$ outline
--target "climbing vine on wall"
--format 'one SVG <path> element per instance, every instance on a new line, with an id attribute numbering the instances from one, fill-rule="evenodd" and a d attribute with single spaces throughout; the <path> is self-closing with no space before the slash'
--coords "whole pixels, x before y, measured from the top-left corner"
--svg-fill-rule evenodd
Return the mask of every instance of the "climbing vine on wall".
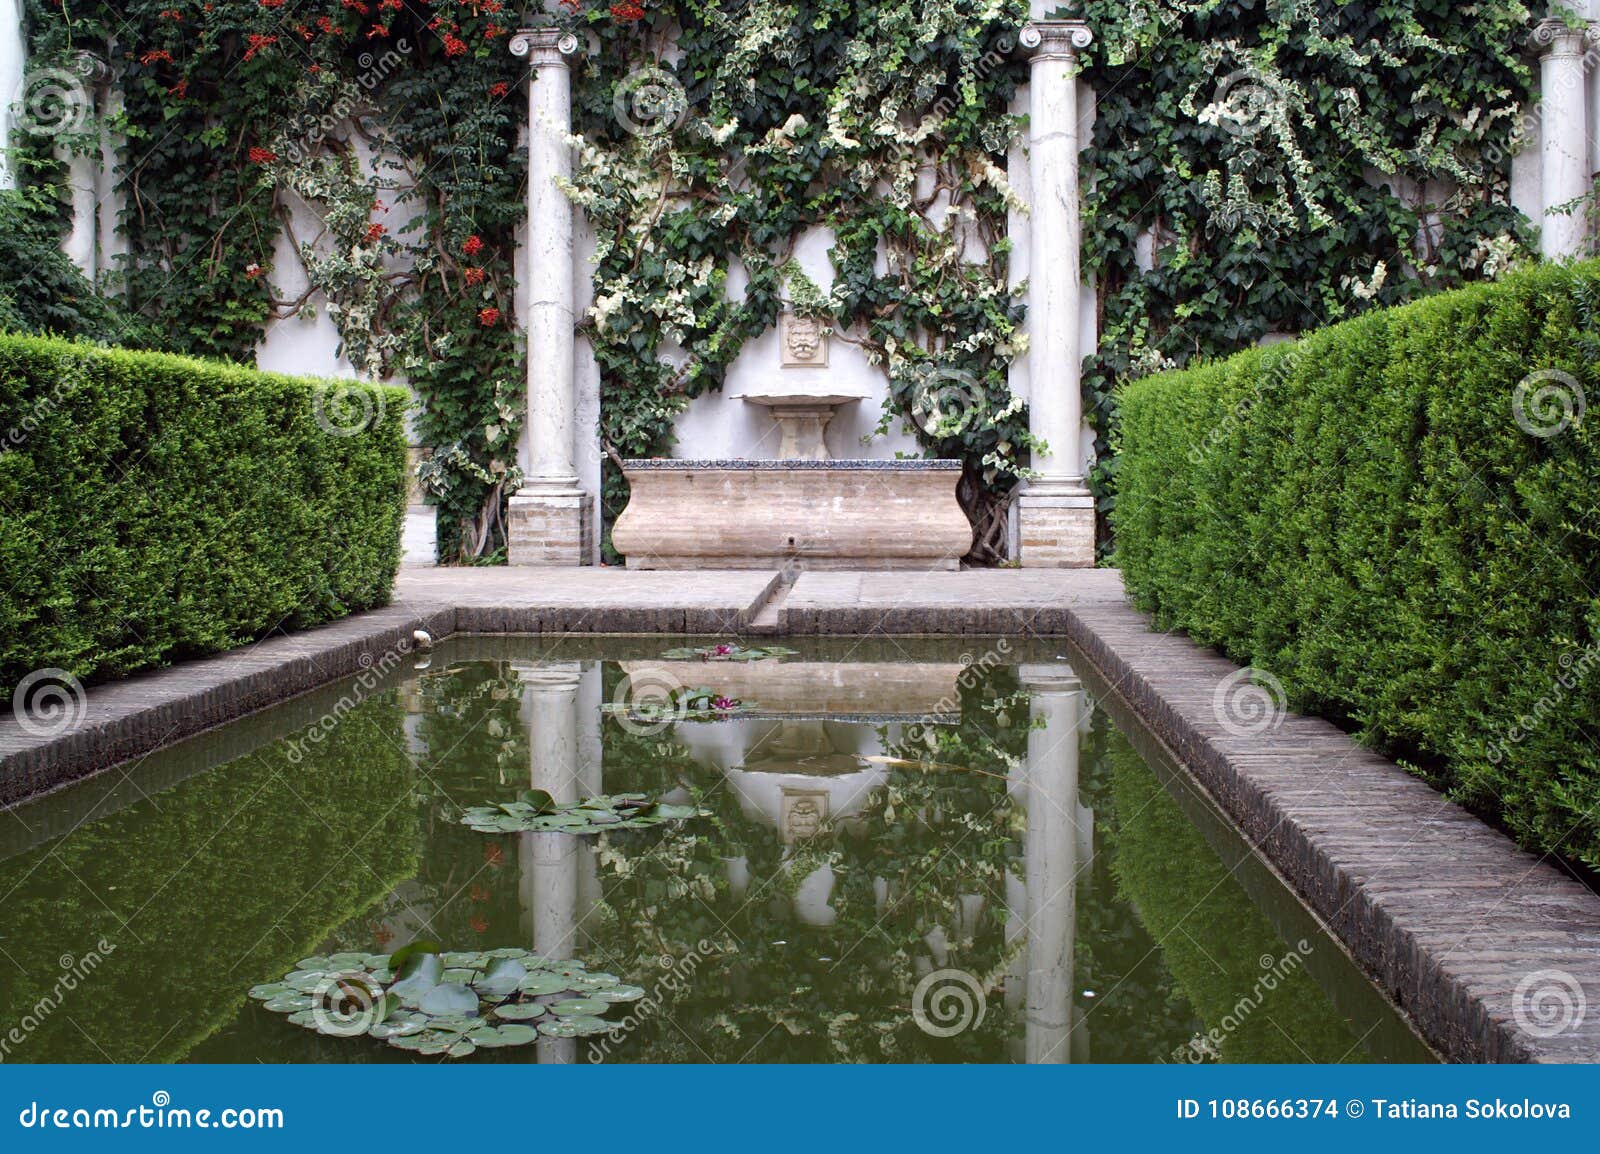
<path id="1" fill-rule="evenodd" d="M 129 250 L 115 279 L 129 306 L 171 349 L 250 362 L 268 326 L 306 310 L 325 307 L 352 366 L 370 376 L 405 378 L 420 396 L 415 431 L 430 454 L 422 479 L 441 507 L 440 554 L 447 558 L 490 553 L 502 543 L 501 498 L 516 482 L 515 451 L 522 406 L 521 343 L 511 326 L 515 227 L 523 221 L 520 65 L 505 47 L 513 17 L 498 0 L 171 0 L 28 1 L 30 71 L 70 76 L 73 54 L 87 51 L 107 61 L 123 107 L 111 105 L 106 127 L 120 138 L 121 232 Z M 308 284 L 291 298 L 273 286 Z"/>
<path id="2" fill-rule="evenodd" d="M 1357 3 L 1335 0 L 1086 0 L 1077 7 L 1097 36 L 1087 56 L 1086 78 L 1099 93 L 1086 185 L 1085 269 L 1097 278 L 1101 342 L 1084 378 L 1089 407 L 1099 425 L 1102 463 L 1095 479 L 1104 504 L 1114 490 L 1115 463 L 1105 441 L 1114 424 L 1114 388 L 1120 381 L 1250 345 L 1271 332 L 1296 332 L 1503 270 L 1528 252 L 1527 221 L 1509 205 L 1509 160 L 1525 130 L 1521 105 L 1529 98 L 1531 75 L 1524 49 L 1531 15 L 1521 3 L 1469 4 L 1440 0 Z"/>
<path id="3" fill-rule="evenodd" d="M 719 386 L 743 344 L 772 326 L 786 303 L 824 319 L 884 368 L 895 411 L 930 454 L 964 459 L 962 498 L 976 525 L 975 559 L 999 555 L 1005 501 L 1030 447 L 1025 413 L 1006 387 L 1007 368 L 1025 349 L 1020 293 L 1008 285 L 1006 215 L 1022 208 L 1005 176 L 1005 155 L 1020 128 L 1008 108 L 1027 67 L 1012 51 L 1028 7 L 1019 0 L 674 0 L 646 4 L 561 0 L 555 18 L 584 40 L 575 77 L 578 162 L 569 192 L 595 228 L 594 305 L 581 322 L 601 364 L 602 439 L 611 459 L 669 451 L 673 419 L 701 392 Z M 503 544 L 502 501 L 515 486 L 524 374 L 512 303 L 516 229 L 523 219 L 523 68 L 505 42 L 518 17 L 493 0 L 27 0 L 31 68 L 66 68 L 79 50 L 105 57 L 124 104 L 108 117 L 121 138 L 124 258 L 119 289 L 167 347 L 248 361 L 271 323 L 325 307 L 358 370 L 406 378 L 418 393 L 424 481 L 441 508 L 441 556 L 491 555 Z M 1097 34 L 1084 62 L 1099 108 L 1086 163 L 1086 270 L 1096 278 L 1102 340 L 1084 378 L 1103 453 L 1095 484 L 1113 500 L 1114 385 L 1135 376 L 1497 271 L 1526 252 L 1527 224 L 1508 204 L 1508 165 L 1531 75 L 1520 49 L 1531 16 L 1521 4 L 1463 5 L 1443 0 L 1085 0 L 1069 9 Z M 796 236 L 812 225 L 833 230 L 833 285 L 823 293 L 790 263 Z M 613 515 L 627 497 L 619 471 L 608 463 L 604 498 Z M 274 284 L 318 289 L 286 299 Z"/>
<path id="4" fill-rule="evenodd" d="M 1018 203 L 1004 175 L 1005 152 L 1018 130 L 1007 104 L 1025 69 L 1012 54 L 1027 5 L 1011 0 L 685 0 L 646 6 L 570 6 L 564 22 L 591 43 L 579 81 L 579 162 L 570 191 L 597 231 L 594 305 L 584 323 L 602 370 L 602 434 L 613 457 L 660 455 L 669 448 L 672 418 L 695 396 L 719 385 L 744 344 L 773 325 L 785 304 L 828 319 L 838 340 L 856 341 L 885 372 L 897 413 L 929 453 L 966 461 L 962 497 L 979 530 L 978 555 L 995 555 L 998 504 L 1015 480 L 1028 439 L 1025 415 L 1006 387 L 1007 368 L 1019 351 L 1020 300 L 1007 283 L 1006 213 Z M 834 281 L 825 296 L 789 263 L 796 239 L 813 225 L 832 230 Z M 626 500 L 622 477 L 609 468 L 605 496 L 613 513 Z"/>

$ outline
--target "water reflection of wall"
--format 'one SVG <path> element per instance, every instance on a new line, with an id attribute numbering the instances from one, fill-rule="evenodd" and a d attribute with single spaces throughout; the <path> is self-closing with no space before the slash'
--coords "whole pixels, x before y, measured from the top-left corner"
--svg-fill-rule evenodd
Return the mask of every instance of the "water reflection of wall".
<path id="1" fill-rule="evenodd" d="M 961 955 L 988 909 L 1011 911 L 1005 935 L 1019 952 L 1003 998 L 1023 1027 L 1012 1056 L 1027 1062 L 1062 1062 L 1087 1058 L 1087 1032 L 1072 1019 L 1077 881 L 1091 859 L 1092 814 L 1077 803 L 1079 739 L 1088 725 L 1089 707 L 1082 686 L 1061 666 L 1026 667 L 1032 721 L 1025 757 L 1010 775 L 1007 792 L 1027 816 L 1021 857 L 1004 896 L 975 891 L 956 895 L 953 925 L 926 925 L 924 971 Z M 796 716 L 770 713 L 715 722 L 679 722 L 667 736 L 706 768 L 721 776 L 745 820 L 770 830 L 786 862 L 797 858 L 808 837 L 824 829 L 839 831 L 868 816 L 869 803 L 894 777 L 886 753 L 910 745 L 910 723 L 897 718 L 870 725 L 852 708 L 849 722 L 814 716 L 798 698 L 787 703 Z M 529 784 L 563 801 L 606 793 L 600 750 L 600 671 L 597 664 L 517 664 L 530 752 Z M 524 929 L 532 948 L 547 955 L 584 956 L 584 919 L 600 894 L 591 842 L 559 834 L 522 834 L 520 852 Z M 784 894 L 796 921 L 815 928 L 835 925 L 833 869 L 815 865 Z M 733 856 L 724 862 L 728 892 L 741 904 L 750 885 L 750 861 Z M 952 690 L 957 667 L 935 667 L 941 669 L 929 701 L 960 700 Z M 554 1041 L 540 1046 L 541 1061 L 574 1061 L 575 1043 Z M 878 878 L 879 914 L 889 899 L 889 880 Z M 904 678 L 889 680 L 903 696 Z"/>

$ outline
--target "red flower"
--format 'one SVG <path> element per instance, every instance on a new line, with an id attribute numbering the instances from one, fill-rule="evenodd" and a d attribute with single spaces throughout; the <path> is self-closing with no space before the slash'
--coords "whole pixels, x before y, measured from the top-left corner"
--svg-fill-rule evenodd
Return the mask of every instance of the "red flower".
<path id="1" fill-rule="evenodd" d="M 462 249 L 463 253 L 468 256 L 475 256 L 482 251 L 484 247 L 484 243 L 477 234 L 472 234 L 465 242 Z"/>
<path id="2" fill-rule="evenodd" d="M 319 29 L 325 33 L 335 35 L 341 34 L 341 31 L 328 16 L 323 16 L 318 18 L 317 23 Z"/>
<path id="3" fill-rule="evenodd" d="M 480 934 L 487 932 L 489 925 L 488 921 L 478 916 L 475 916 L 469 920 L 469 924 L 473 931 Z"/>
<path id="4" fill-rule="evenodd" d="M 260 6 L 264 8 L 274 9 L 283 7 L 287 0 L 259 0 Z"/>
<path id="5" fill-rule="evenodd" d="M 498 323 L 501 318 L 501 313 L 499 309 L 492 306 L 488 306 L 480 310 L 477 315 L 480 325 L 487 327 L 491 327 Z"/>
<path id="6" fill-rule="evenodd" d="M 386 225 L 375 222 L 370 224 L 366 231 L 365 238 L 368 243 L 377 242 L 386 232 Z"/>
<path id="7" fill-rule="evenodd" d="M 172 20 L 176 22 L 182 22 L 183 18 L 182 13 L 174 9 L 164 9 L 157 14 L 159 18 Z"/>
<path id="8" fill-rule="evenodd" d="M 255 33 L 248 35 L 247 50 L 242 59 L 248 61 L 264 49 L 278 42 L 278 36 Z"/>
<path id="9" fill-rule="evenodd" d="M 454 57 L 464 54 L 469 50 L 466 42 L 451 34 L 446 34 L 444 41 L 444 50 L 447 57 Z"/>
<path id="10" fill-rule="evenodd" d="M 261 147 L 253 147 L 248 150 L 248 158 L 250 162 L 260 164 L 267 164 L 277 160 L 277 155 L 269 150 Z"/>
<path id="11" fill-rule="evenodd" d="M 398 11 L 403 8 L 403 4 L 402 0 L 380 0 L 378 7 L 379 11 L 388 10 Z"/>
<path id="12" fill-rule="evenodd" d="M 307 67 L 308 74 L 315 74 L 320 73 L 322 67 L 318 64 L 313 64 Z"/>
<path id="13" fill-rule="evenodd" d="M 561 5 L 574 12 L 578 11 L 582 6 L 582 0 L 560 0 Z"/>
<path id="14" fill-rule="evenodd" d="M 370 10 L 369 6 L 361 0 L 342 0 L 343 6 L 354 10 L 364 16 L 369 14 Z"/>
<path id="15" fill-rule="evenodd" d="M 485 269 L 475 267 L 471 267 L 464 270 L 464 279 L 468 285 L 477 285 L 482 284 L 485 278 Z"/>
<path id="16" fill-rule="evenodd" d="M 381 25 L 375 25 L 367 32 L 367 39 L 378 38 L 387 38 L 390 34 L 389 27 Z"/>
<path id="17" fill-rule="evenodd" d="M 264 271 L 258 263 L 252 262 L 245 266 L 244 273 L 248 279 L 258 279 Z"/>
<path id="18" fill-rule="evenodd" d="M 503 81 L 496 83 L 489 88 L 489 95 L 493 98 L 502 98 L 509 94 L 509 83 Z"/>
<path id="19" fill-rule="evenodd" d="M 493 39 L 505 33 L 505 28 L 491 23 L 485 28 L 484 35 L 486 39 Z"/>
<path id="20" fill-rule="evenodd" d="M 148 66 L 157 63 L 174 63 L 173 58 L 170 53 L 164 50 L 153 50 L 145 53 L 140 57 L 140 64 Z"/>
<path id="21" fill-rule="evenodd" d="M 612 5 L 609 10 L 614 19 L 621 23 L 631 23 L 643 19 L 646 14 L 645 9 L 633 0 L 621 0 L 621 2 Z"/>
<path id="22" fill-rule="evenodd" d="M 184 78 L 179 80 L 176 84 L 166 90 L 168 94 L 178 99 L 182 99 L 186 97 L 189 83 L 188 79 Z"/>

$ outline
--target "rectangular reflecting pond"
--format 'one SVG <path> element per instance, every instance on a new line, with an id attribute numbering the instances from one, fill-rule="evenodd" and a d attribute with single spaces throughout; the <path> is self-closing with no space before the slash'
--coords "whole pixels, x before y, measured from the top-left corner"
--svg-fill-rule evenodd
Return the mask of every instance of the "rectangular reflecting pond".
<path id="1" fill-rule="evenodd" d="M 516 638 L 454 638 L 427 654 L 389 654 L 361 678 L 329 687 L 0 816 L 0 1034 L 4 1061 L 1117 1062 L 1430 1060 L 1405 1023 L 1177 767 L 1060 642 L 798 639 L 755 661 L 689 651 L 707 640 L 613 638 L 566 642 Z"/>

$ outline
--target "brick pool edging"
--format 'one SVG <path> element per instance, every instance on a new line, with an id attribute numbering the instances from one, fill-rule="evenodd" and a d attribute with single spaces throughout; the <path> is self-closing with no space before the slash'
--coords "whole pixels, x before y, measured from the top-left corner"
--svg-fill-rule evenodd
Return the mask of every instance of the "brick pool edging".
<path id="1" fill-rule="evenodd" d="M 1600 1063 L 1600 897 L 1548 862 L 1527 852 L 1396 764 L 1358 745 L 1328 721 L 1285 713 L 1277 727 L 1243 735 L 1224 726 L 1218 686 L 1238 685 L 1239 667 L 1177 634 L 1154 633 L 1146 616 L 1122 602 L 1097 602 L 1067 610 L 1064 634 L 1137 716 L 1177 757 L 1241 831 L 1339 938 L 1361 966 L 1407 1014 L 1421 1034 L 1447 1061 Z M 1571 1027 L 1548 1036 L 1535 1015 L 1539 994 L 1575 990 L 1579 1009 Z"/>

